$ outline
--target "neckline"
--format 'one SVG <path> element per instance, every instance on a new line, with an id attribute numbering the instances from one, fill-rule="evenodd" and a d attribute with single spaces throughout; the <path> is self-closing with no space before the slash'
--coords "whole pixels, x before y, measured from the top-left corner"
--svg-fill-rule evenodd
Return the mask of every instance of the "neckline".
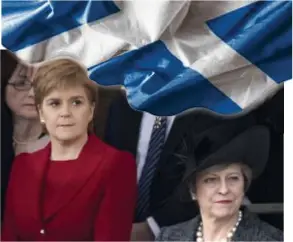
<path id="1" fill-rule="evenodd" d="M 63 160 L 51 160 L 50 158 L 50 164 L 68 164 L 76 162 L 79 158 L 75 158 L 77 159 Z"/>
<path id="2" fill-rule="evenodd" d="M 240 209 L 238 212 L 238 217 L 237 221 L 233 227 L 227 233 L 227 234 L 226 238 L 221 239 L 220 241 L 225 241 L 229 242 L 232 241 L 232 237 L 233 237 L 241 221 L 243 216 L 243 213 Z M 203 237 L 203 224 L 201 220 L 197 229 L 195 241 L 198 242 L 203 242 L 205 241 Z"/>
<path id="3" fill-rule="evenodd" d="M 92 135 L 88 135 L 87 138 L 86 142 L 85 143 L 81 149 L 79 154 L 77 158 L 73 159 L 63 160 L 52 160 L 51 157 L 49 158 L 50 164 L 63 164 L 74 163 L 79 160 L 82 156 L 86 149 L 88 149 L 89 143 L 90 145 L 90 141 L 92 138 L 93 140 Z M 50 145 L 50 156 L 52 151 L 51 148 L 52 148 L 51 146 L 51 142 Z"/>

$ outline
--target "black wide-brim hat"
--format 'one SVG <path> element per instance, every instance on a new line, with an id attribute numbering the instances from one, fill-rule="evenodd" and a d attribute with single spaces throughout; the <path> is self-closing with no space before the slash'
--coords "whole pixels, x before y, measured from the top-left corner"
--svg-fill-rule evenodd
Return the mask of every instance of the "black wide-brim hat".
<path id="1" fill-rule="evenodd" d="M 243 163 L 252 169 L 252 178 L 258 177 L 264 170 L 269 156 L 270 140 L 270 134 L 269 129 L 265 126 L 247 123 L 244 123 L 249 119 L 243 118 L 236 118 L 225 121 L 221 124 L 205 131 L 200 134 L 195 135 L 190 132 L 190 136 L 186 140 L 186 147 L 187 147 L 185 155 L 186 163 L 186 171 L 184 176 L 184 180 L 188 179 L 193 172 L 199 172 L 215 165 L 235 163 Z"/>

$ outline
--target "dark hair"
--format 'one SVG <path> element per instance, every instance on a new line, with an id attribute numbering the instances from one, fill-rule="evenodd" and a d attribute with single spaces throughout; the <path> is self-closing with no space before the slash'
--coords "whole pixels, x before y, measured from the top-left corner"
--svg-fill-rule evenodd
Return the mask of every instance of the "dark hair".
<path id="1" fill-rule="evenodd" d="M 1 147 L 2 152 L 1 153 L 1 207 L 2 211 L 1 216 L 1 221 L 3 217 L 3 212 L 5 197 L 6 190 L 10 173 L 12 162 L 14 158 L 13 139 L 12 140 L 13 132 L 13 125 L 12 112 L 8 107 L 6 103 L 5 96 L 5 91 L 9 80 L 17 66 L 18 60 L 15 55 L 13 55 L 10 51 L 6 50 L 1 50 L 1 134 L 2 138 Z"/>
<path id="2" fill-rule="evenodd" d="M 18 60 L 16 56 L 9 51 L 7 50 L 1 50 L 1 102 L 4 103 L 5 103 L 5 90 L 8 83 L 8 82 L 17 66 L 18 62 Z"/>
<path id="3" fill-rule="evenodd" d="M 1 50 L 1 105 L 2 123 L 4 122 L 5 124 L 6 119 L 11 119 L 10 122 L 6 122 L 9 124 L 13 123 L 12 122 L 12 115 L 11 111 L 8 107 L 6 101 L 6 97 L 5 93 L 8 82 L 16 68 L 18 63 L 18 60 L 16 56 L 9 51 L 7 50 Z M 3 118 L 3 114 L 5 115 Z"/>

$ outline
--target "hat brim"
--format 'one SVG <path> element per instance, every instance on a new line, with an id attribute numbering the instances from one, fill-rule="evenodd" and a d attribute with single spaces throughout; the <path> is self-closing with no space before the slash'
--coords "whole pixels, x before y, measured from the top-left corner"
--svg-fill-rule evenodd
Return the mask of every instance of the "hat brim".
<path id="1" fill-rule="evenodd" d="M 195 171 L 201 171 L 206 169 L 214 165 L 237 162 L 245 164 L 251 168 L 253 177 L 254 178 L 258 177 L 263 171 L 266 165 L 269 156 L 270 136 L 268 128 L 261 126 L 255 126 L 248 129 L 233 139 L 220 149 L 214 153 L 205 158 L 200 164 L 192 173 Z"/>
<path id="2" fill-rule="evenodd" d="M 268 158 L 269 154 L 270 138 L 270 134 L 268 128 L 261 126 L 255 126 L 248 129 L 242 133 L 237 136 L 220 149 L 207 157 L 202 161 L 201 161 L 199 166 L 192 168 L 188 167 L 182 182 L 177 191 L 181 201 L 190 201 L 189 184 L 188 184 L 190 176 L 193 174 L 204 170 L 215 165 L 234 163 L 243 163 L 250 167 L 252 171 L 252 178 L 254 179 L 258 177 L 264 171 Z"/>

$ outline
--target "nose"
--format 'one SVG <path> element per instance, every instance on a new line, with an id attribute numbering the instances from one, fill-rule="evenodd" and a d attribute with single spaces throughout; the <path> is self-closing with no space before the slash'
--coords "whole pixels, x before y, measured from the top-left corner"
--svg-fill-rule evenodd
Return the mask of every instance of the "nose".
<path id="1" fill-rule="evenodd" d="M 62 107 L 60 111 L 60 116 L 64 118 L 65 117 L 69 117 L 71 114 L 71 110 L 69 105 L 68 104 L 64 104 L 63 106 L 62 104 Z"/>
<path id="2" fill-rule="evenodd" d="M 26 74 L 28 78 L 32 83 L 33 80 L 33 76 L 36 70 L 36 68 L 34 66 L 30 65 L 28 65 L 27 68 L 27 73 Z"/>
<path id="3" fill-rule="evenodd" d="M 34 98 L 34 96 L 35 98 L 34 91 L 33 87 L 31 87 L 28 93 L 28 96 Z"/>
<path id="4" fill-rule="evenodd" d="M 229 189 L 228 190 L 228 186 L 227 183 L 225 179 L 221 180 L 221 181 L 219 189 L 219 193 L 223 195 L 227 194 Z"/>

